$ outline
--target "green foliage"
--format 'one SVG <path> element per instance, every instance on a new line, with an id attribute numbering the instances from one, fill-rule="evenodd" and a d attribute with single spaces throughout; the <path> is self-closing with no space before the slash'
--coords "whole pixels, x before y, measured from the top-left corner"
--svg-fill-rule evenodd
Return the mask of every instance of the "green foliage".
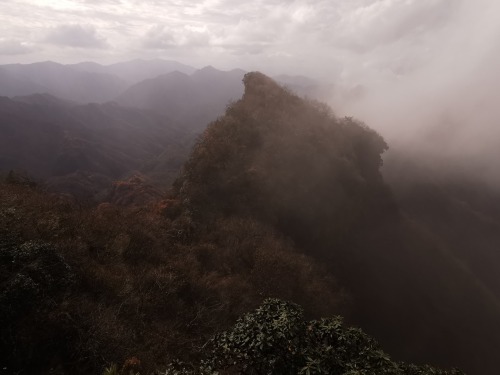
<path id="1" fill-rule="evenodd" d="M 2 280 L 2 289 L 0 293 L 0 317 L 15 316 L 29 309 L 42 307 L 41 303 L 48 298 L 53 298 L 71 286 L 74 281 L 74 274 L 70 267 L 56 251 L 53 245 L 38 241 L 29 241 L 17 246 L 13 240 L 0 242 L 0 266 L 5 272 Z"/>
<path id="2" fill-rule="evenodd" d="M 300 350 L 301 342 L 301 333 L 305 328 L 302 319 L 302 311 L 298 306 L 285 303 L 279 300 L 268 300 L 253 313 L 244 315 L 231 330 L 222 333 L 215 336 L 210 344 L 213 348 L 213 356 L 209 363 L 215 369 L 222 369 L 237 366 L 242 373 L 253 371 L 257 373 L 269 372 L 274 373 L 289 373 L 297 367 L 296 353 Z"/>
<path id="3" fill-rule="evenodd" d="M 118 367 L 116 364 L 112 364 L 108 367 L 106 367 L 102 373 L 102 375 L 119 375 L 119 372 Z"/>
<path id="4" fill-rule="evenodd" d="M 304 375 L 321 374 L 356 375 L 457 375 L 464 374 L 456 369 L 449 372 L 426 366 L 409 365 L 392 361 L 388 355 L 382 351 L 375 340 L 358 329 L 344 326 L 342 318 L 337 317 L 306 322 L 303 317 L 303 311 L 298 305 L 275 299 L 267 299 L 256 311 L 243 315 L 231 329 L 214 336 L 206 346 L 209 353 L 199 365 L 186 365 L 176 361 L 170 365 L 165 373 L 170 375 L 191 374 L 296 374 Z"/>
<path id="5" fill-rule="evenodd" d="M 141 375 L 139 370 L 141 366 L 141 361 L 135 357 L 131 357 L 126 360 L 120 370 L 116 363 L 111 364 L 110 366 L 106 367 L 102 373 L 102 375 Z"/>

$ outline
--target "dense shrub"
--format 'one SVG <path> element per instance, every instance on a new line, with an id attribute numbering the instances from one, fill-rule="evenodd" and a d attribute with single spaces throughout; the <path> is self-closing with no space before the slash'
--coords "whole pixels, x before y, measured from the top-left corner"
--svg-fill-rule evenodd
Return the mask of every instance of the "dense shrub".
<path id="1" fill-rule="evenodd" d="M 303 303 L 309 313 L 332 313 L 338 310 L 341 294 L 333 279 L 325 274 L 312 259 L 298 253 L 291 242 L 267 226 L 253 220 L 236 217 L 221 218 L 207 226 L 194 222 L 189 212 L 183 211 L 180 216 L 165 218 L 157 206 L 125 207 L 104 203 L 96 207 L 87 206 L 22 185 L 0 185 L 1 270 L 0 277 L 1 315 L 8 329 L 2 331 L 2 347 L 8 358 L 7 368 L 19 371 L 42 372 L 57 364 L 74 373 L 97 373 L 110 362 L 121 363 L 135 355 L 141 362 L 143 371 L 150 371 L 178 356 L 187 359 L 199 357 L 202 344 L 216 331 L 227 328 L 241 314 L 256 307 L 266 297 L 272 296 L 293 299 Z M 275 267 L 277 261 L 284 265 L 278 272 L 282 282 L 269 283 L 269 270 Z M 284 284 L 285 280 L 294 281 L 290 289 Z"/>
<path id="2" fill-rule="evenodd" d="M 258 309 L 241 317 L 231 329 L 215 335 L 206 345 L 207 355 L 199 364 L 186 365 L 179 362 L 172 362 L 165 373 L 170 375 L 191 374 L 266 374 L 299 375 L 326 374 L 351 375 L 459 375 L 463 373 L 455 369 L 449 372 L 426 366 L 409 365 L 392 361 L 388 355 L 382 351 L 375 340 L 357 328 L 346 327 L 340 317 L 310 321 L 304 321 L 302 309 L 297 305 L 274 299 L 267 299 Z"/>
<path id="3" fill-rule="evenodd" d="M 29 241 L 18 245 L 15 239 L 5 236 L 0 241 L 0 308 L 0 321 L 2 321 L 2 329 L 0 335 L 0 350 L 5 361 L 2 365 L 10 369 L 33 365 L 44 366 L 47 360 L 53 353 L 64 349 L 65 341 L 57 342 L 56 337 L 72 334 L 66 329 L 64 320 L 58 321 L 65 310 L 60 305 L 74 284 L 74 273 L 63 257 L 59 255 L 52 244 L 36 241 Z"/>

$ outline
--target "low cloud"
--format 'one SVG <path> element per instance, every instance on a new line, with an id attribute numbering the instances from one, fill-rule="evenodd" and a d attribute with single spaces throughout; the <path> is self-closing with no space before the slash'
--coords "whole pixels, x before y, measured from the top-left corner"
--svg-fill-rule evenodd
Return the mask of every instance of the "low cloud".
<path id="1" fill-rule="evenodd" d="M 364 60 L 362 64 L 350 66 L 344 65 L 337 97 L 331 100 L 338 113 L 359 117 L 377 130 L 389 141 L 390 149 L 389 153 L 402 150 L 406 153 L 411 152 L 422 159 L 441 160 L 442 164 L 464 169 L 471 175 L 498 183 L 497 162 L 500 156 L 500 109 L 497 103 L 500 84 L 498 69 L 500 62 L 500 48 L 498 42 L 500 35 L 500 26 L 496 16 L 500 10 L 500 3 L 495 0 L 484 0 L 481 5 L 469 0 L 462 0 L 451 3 L 444 0 L 417 2 L 404 2 L 414 6 L 406 12 L 387 9 L 388 14 L 399 15 L 400 21 L 393 17 L 393 25 L 377 32 L 376 22 L 369 27 L 374 30 L 372 36 L 364 31 L 357 35 L 358 40 L 367 41 L 364 53 L 348 55 L 353 62 Z M 401 20 L 414 20 L 413 26 L 400 28 Z M 435 19 L 429 18 L 434 13 Z M 402 2 L 394 1 L 402 6 Z"/>
<path id="2" fill-rule="evenodd" d="M 374 50 L 382 46 L 392 44 L 402 40 L 413 48 L 430 33 L 433 33 L 446 25 L 459 7 L 461 0 L 421 0 L 417 1 L 386 0 L 384 1 L 372 2 L 354 9 L 350 12 L 340 15 L 338 23 L 334 26 L 335 34 L 329 36 L 337 45 L 358 52 L 365 52 Z"/>
<path id="3" fill-rule="evenodd" d="M 162 25 L 153 25 L 146 33 L 142 39 L 142 46 L 147 49 L 156 49 L 160 50 L 165 49 L 170 49 L 178 47 L 189 47 L 193 48 L 200 47 L 204 47 L 210 45 L 211 41 L 211 35 L 205 28 L 201 27 L 185 26 L 181 28 L 172 28 Z"/>
<path id="4" fill-rule="evenodd" d="M 108 44 L 105 38 L 101 37 L 92 26 L 84 26 L 76 24 L 74 25 L 61 25 L 56 27 L 49 31 L 44 41 L 48 43 L 63 46 L 81 48 L 89 48 L 104 49 L 108 47 Z"/>
<path id="5" fill-rule="evenodd" d="M 167 49 L 174 48 L 176 45 L 174 34 L 172 31 L 163 26 L 155 25 L 149 29 L 143 39 L 143 47 L 150 49 Z"/>
<path id="6" fill-rule="evenodd" d="M 12 39 L 0 39 L 0 55 L 7 56 L 21 55 L 30 53 L 34 51 L 34 48 L 30 45 L 21 41 Z"/>

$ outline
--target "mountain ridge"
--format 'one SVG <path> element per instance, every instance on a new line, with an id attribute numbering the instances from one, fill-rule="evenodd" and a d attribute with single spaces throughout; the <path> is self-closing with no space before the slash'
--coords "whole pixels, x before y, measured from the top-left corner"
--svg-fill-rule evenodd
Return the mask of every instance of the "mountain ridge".
<path id="1" fill-rule="evenodd" d="M 205 67 L 189 75 L 179 72 L 173 72 L 140 82 L 129 88 L 116 98 L 116 101 L 124 105 L 153 110 L 159 113 L 171 116 L 176 121 L 181 122 L 191 129 L 200 130 L 209 122 L 222 114 L 228 102 L 242 96 L 243 88 L 241 81 L 244 72 L 240 70 L 226 71 L 221 71 L 211 67 Z"/>
<path id="2" fill-rule="evenodd" d="M 71 372 L 88 373 L 99 371 L 109 362 L 122 363 L 133 355 L 142 360 L 146 372 L 157 370 L 175 358 L 191 361 L 203 355 L 204 342 L 216 332 L 228 328 L 241 314 L 257 307 L 268 296 L 301 304 L 308 319 L 339 314 L 378 339 L 395 359 L 448 367 L 457 366 L 472 374 L 495 374 L 497 370 L 496 349 L 500 344 L 500 312 L 494 275 L 496 261 L 496 195 L 466 182 L 431 184 L 404 164 L 382 174 L 383 154 L 388 146 L 378 133 L 351 117 L 336 117 L 327 105 L 300 97 L 263 74 L 254 71 L 243 76 L 244 91 L 240 99 L 230 102 L 197 140 L 189 156 L 182 157 L 184 128 L 153 111 L 124 107 L 117 103 L 75 105 L 44 94 L 14 100 L 0 96 L 0 146 L 5 164 L 39 162 L 31 170 L 46 168 L 54 183 L 88 191 L 105 185 L 98 201 L 84 204 L 35 188 L 23 178 L 10 172 L 0 190 L 0 255 L 1 316 L 10 319 L 0 343 L 13 369 L 51 369 L 54 362 Z M 165 196 L 148 179 L 170 167 L 176 175 L 185 159 L 184 167 Z M 211 67 L 197 73 L 207 77 L 206 89 L 218 83 Z M 23 132 L 36 135 L 20 149 L 13 147 Z M 54 162 L 47 167 L 42 156 L 48 153 Z M 178 72 L 172 75 L 186 81 L 193 78 Z M 27 326 L 35 318 L 44 324 Z M 23 357 L 11 351 L 23 347 Z M 54 288 L 54 280 L 65 286 L 61 289 Z M 42 268 L 50 260 L 55 268 Z M 31 151 L 37 144 L 39 155 Z"/>
<path id="3" fill-rule="evenodd" d="M 7 171 L 11 169 L 25 171 L 34 178 L 44 180 L 53 190 L 90 198 L 110 186 L 112 179 L 124 178 L 134 170 L 141 169 L 157 182 L 168 183 L 176 173 L 187 152 L 189 141 L 193 136 L 166 117 L 143 110 L 128 108 L 110 102 L 103 104 L 80 104 L 67 102 L 46 94 L 36 94 L 28 97 L 4 98 L 0 103 L 0 143 L 2 151 L 0 155 L 0 169 Z M 96 175 L 97 180 L 106 183 L 83 189 L 78 187 L 80 177 L 86 174 Z M 160 164 L 165 168 L 164 173 L 159 173 Z M 74 174 L 79 171 L 85 174 Z"/>

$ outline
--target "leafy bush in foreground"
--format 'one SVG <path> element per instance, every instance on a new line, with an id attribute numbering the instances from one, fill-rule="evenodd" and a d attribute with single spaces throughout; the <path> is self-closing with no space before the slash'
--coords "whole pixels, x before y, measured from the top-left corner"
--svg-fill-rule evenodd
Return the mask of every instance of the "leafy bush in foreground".
<path id="1" fill-rule="evenodd" d="M 340 316 L 307 322 L 303 318 L 303 311 L 298 305 L 275 299 L 267 299 L 258 309 L 241 317 L 232 329 L 216 335 L 207 344 L 208 356 L 197 365 L 188 365 L 178 362 L 170 364 L 165 374 L 173 375 L 190 374 L 296 374 L 304 375 L 317 374 L 362 375 L 384 374 L 389 375 L 458 375 L 463 373 L 458 370 L 445 371 L 426 366 L 409 365 L 392 361 L 386 353 L 382 351 L 375 340 L 357 328 L 345 327 Z"/>

